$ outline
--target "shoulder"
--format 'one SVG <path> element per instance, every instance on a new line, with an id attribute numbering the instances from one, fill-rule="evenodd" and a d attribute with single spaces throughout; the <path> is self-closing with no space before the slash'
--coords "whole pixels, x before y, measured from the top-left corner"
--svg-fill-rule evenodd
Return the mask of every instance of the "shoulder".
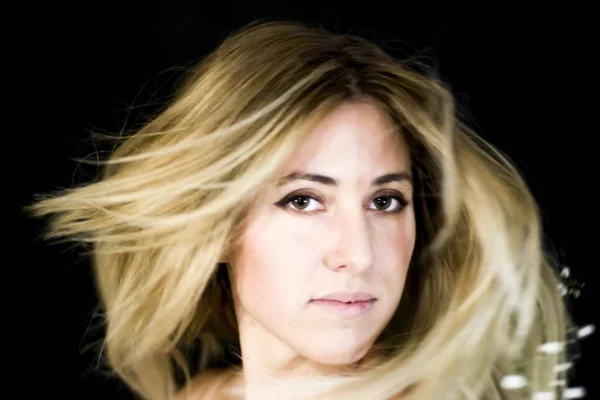
<path id="1" fill-rule="evenodd" d="M 192 379 L 189 385 L 189 390 L 182 388 L 178 394 L 175 400 L 202 400 L 215 399 L 218 392 L 233 375 L 233 370 L 226 368 L 220 368 L 218 369 L 211 369 L 200 373 Z"/>

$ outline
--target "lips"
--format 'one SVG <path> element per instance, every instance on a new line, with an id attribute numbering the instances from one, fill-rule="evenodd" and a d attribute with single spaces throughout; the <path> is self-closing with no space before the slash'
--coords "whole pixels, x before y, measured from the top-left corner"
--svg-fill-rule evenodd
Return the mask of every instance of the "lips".
<path id="1" fill-rule="evenodd" d="M 343 303 L 370 302 L 368 301 L 376 300 L 376 297 L 366 292 L 347 292 L 334 292 L 317 298 L 312 300 L 324 300 L 335 301 Z"/>
<path id="2" fill-rule="evenodd" d="M 346 319 L 349 318 L 356 318 L 367 314 L 373 307 L 377 299 L 373 298 L 369 300 L 343 301 L 328 299 L 321 299 L 312 300 L 310 303 L 312 306 Z"/>
<path id="3" fill-rule="evenodd" d="M 354 318 L 362 316 L 369 313 L 377 299 L 374 295 L 366 292 L 353 292 L 341 291 L 339 292 L 333 292 L 313 299 L 309 302 L 312 306 L 343 318 Z"/>

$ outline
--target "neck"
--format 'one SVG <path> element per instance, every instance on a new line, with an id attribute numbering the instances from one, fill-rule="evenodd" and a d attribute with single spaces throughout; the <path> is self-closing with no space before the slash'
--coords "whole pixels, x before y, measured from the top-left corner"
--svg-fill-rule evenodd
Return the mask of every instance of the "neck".
<path id="1" fill-rule="evenodd" d="M 286 394 L 286 383 L 296 380 L 309 377 L 328 375 L 335 373 L 336 368 L 311 362 L 290 348 L 260 326 L 253 325 L 247 328 L 245 333 L 240 335 L 240 341 L 243 365 L 243 379 L 245 400 L 263 399 L 265 400 L 286 398 L 289 394 L 289 387 Z"/>

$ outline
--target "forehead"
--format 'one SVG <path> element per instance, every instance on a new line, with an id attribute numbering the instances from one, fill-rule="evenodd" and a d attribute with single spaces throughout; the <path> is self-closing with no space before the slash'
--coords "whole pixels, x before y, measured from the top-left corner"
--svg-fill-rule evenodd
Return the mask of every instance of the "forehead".
<path id="1" fill-rule="evenodd" d="M 409 149 L 398 128 L 386 114 L 374 104 L 370 102 L 363 101 L 343 104 L 321 121 L 293 156 L 286 166 L 285 172 L 298 170 L 331 174 L 332 176 L 341 178 L 356 174 L 369 176 L 404 169 L 409 169 L 410 163 Z"/>

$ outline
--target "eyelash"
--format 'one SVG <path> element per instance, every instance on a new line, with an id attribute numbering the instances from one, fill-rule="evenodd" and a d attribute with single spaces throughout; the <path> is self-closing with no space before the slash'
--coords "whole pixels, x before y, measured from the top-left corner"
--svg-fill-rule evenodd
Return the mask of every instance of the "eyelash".
<path id="1" fill-rule="evenodd" d="M 389 198 L 397 201 L 399 205 L 397 209 L 392 211 L 373 209 L 374 211 L 385 214 L 396 214 L 401 212 L 405 209 L 408 204 L 408 202 L 404 196 L 399 193 L 396 192 L 392 193 L 383 193 L 376 196 L 373 200 L 380 198 Z M 306 198 L 310 200 L 314 200 L 321 203 L 318 197 L 315 196 L 310 193 L 300 192 L 296 192 L 286 196 L 275 204 L 277 206 L 285 209 L 294 200 L 298 198 Z M 314 211 L 305 211 L 298 209 L 292 207 L 291 210 L 295 212 L 299 213 L 308 214 L 316 212 Z"/>

